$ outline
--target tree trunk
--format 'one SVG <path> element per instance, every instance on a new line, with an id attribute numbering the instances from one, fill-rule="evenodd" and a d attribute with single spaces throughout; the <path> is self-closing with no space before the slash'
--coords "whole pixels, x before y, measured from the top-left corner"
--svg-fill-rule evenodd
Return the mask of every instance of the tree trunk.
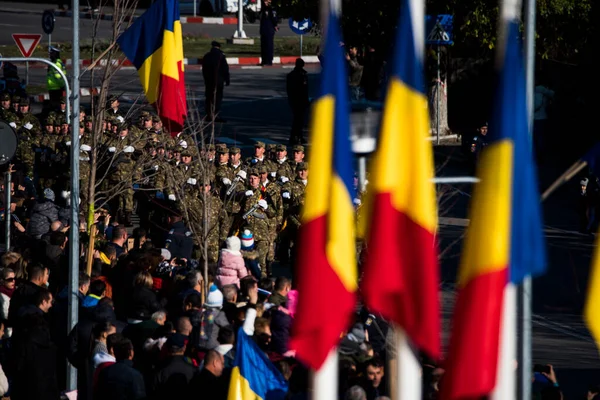
<path id="1" fill-rule="evenodd" d="M 448 135 L 450 131 L 448 123 L 448 113 L 447 90 L 447 80 L 442 78 L 441 83 L 437 85 L 437 79 L 432 81 L 429 88 L 429 109 L 431 129 L 432 135 L 437 135 L 438 125 L 438 114 L 439 116 L 439 132 L 440 136 Z"/>

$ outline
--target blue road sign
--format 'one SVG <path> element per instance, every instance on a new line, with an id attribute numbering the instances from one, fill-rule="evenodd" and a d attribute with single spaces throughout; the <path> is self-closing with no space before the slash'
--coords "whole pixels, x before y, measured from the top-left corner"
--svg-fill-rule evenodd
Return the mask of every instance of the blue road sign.
<path id="1" fill-rule="evenodd" d="M 453 16 L 448 14 L 442 14 L 438 15 L 426 15 L 426 44 L 431 45 L 449 45 L 453 44 Z"/>
<path id="2" fill-rule="evenodd" d="M 312 28 L 312 22 L 310 19 L 306 18 L 300 21 L 296 21 L 292 18 L 290 18 L 289 21 L 289 25 L 291 30 L 295 33 L 299 35 L 303 35 L 307 33 L 309 33 Z"/>

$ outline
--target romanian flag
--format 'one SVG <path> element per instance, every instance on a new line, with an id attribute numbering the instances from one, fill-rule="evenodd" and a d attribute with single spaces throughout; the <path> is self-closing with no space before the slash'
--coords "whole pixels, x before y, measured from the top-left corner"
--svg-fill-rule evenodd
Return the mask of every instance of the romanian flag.
<path id="1" fill-rule="evenodd" d="M 423 75 L 424 29 L 424 0 L 404 0 L 397 34 L 392 73 L 384 106 L 383 116 L 378 147 L 372 166 L 370 185 L 371 196 L 366 204 L 371 208 L 371 222 L 367 238 L 367 251 L 362 288 L 365 302 L 369 310 L 379 313 L 399 325 L 418 348 L 437 358 L 439 354 L 440 330 L 438 291 L 439 276 L 435 235 L 437 224 L 437 212 L 435 188 L 432 182 L 434 167 L 431 142 L 427 140 L 429 133 L 429 121 Z"/>
<path id="2" fill-rule="evenodd" d="M 591 268 L 587 296 L 584 313 L 586 323 L 590 332 L 598 347 L 600 350 L 600 317 L 598 313 L 600 309 L 600 250 L 598 241 L 597 241 Z"/>
<path id="3" fill-rule="evenodd" d="M 287 381 L 257 345 L 250 336 L 245 333 L 243 329 L 239 329 L 237 338 L 236 355 L 233 368 L 231 374 L 228 396 L 228 400 L 281 400 L 285 399 L 288 389 Z"/>
<path id="4" fill-rule="evenodd" d="M 491 141 L 483 151 L 479 162 L 477 174 L 481 181 L 476 187 L 471 201 L 470 222 L 466 235 L 458 282 L 459 288 L 441 399 L 478 399 L 487 396 L 495 390 L 498 364 L 505 290 L 508 285 L 519 285 L 526 276 L 540 275 L 546 270 L 545 247 L 541 218 L 540 203 L 535 166 L 532 160 L 527 111 L 525 76 L 519 30 L 520 2 L 506 1 L 503 5 L 496 64 L 498 76 L 495 105 L 490 131 Z M 515 332 L 502 340 L 516 340 Z"/>
<path id="5" fill-rule="evenodd" d="M 137 18 L 133 24 L 119 37 L 117 41 L 122 51 L 137 69 L 147 100 L 156 107 L 159 115 L 166 129 L 174 135 L 182 131 L 187 112 L 186 90 L 184 79 L 183 46 L 178 0 L 156 0 L 144 14 Z"/>
<path id="6" fill-rule="evenodd" d="M 339 18 L 335 11 L 330 10 L 325 39 L 325 60 L 321 76 L 321 92 L 314 105 L 311 123 L 311 158 L 309 164 L 310 176 L 306 191 L 301 227 L 299 233 L 298 255 L 296 266 L 299 301 L 293 326 L 290 347 L 296 350 L 296 356 L 313 369 L 318 370 L 351 322 L 355 306 L 355 294 L 357 287 L 354 208 L 353 203 L 353 177 L 350 132 L 348 85 L 345 58 L 340 44 L 341 40 Z"/>

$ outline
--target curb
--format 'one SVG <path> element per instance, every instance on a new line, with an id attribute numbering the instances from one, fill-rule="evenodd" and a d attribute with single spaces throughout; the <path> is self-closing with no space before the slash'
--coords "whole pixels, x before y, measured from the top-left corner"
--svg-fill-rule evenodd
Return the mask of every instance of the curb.
<path id="1" fill-rule="evenodd" d="M 226 57 L 228 65 L 260 65 L 261 61 L 261 57 Z M 296 56 L 273 57 L 273 65 L 294 65 L 297 58 L 299 57 Z M 202 65 L 202 58 L 184 58 L 184 65 Z M 304 56 L 302 58 L 306 64 L 312 64 L 319 63 L 319 60 L 317 56 Z M 80 66 L 88 66 L 92 64 L 93 60 L 90 59 L 80 60 Z M 121 64 L 122 67 L 131 67 L 134 65 L 128 60 L 124 60 Z M 108 64 L 107 60 L 101 60 L 98 64 L 99 67 L 104 67 Z M 72 59 L 64 59 L 63 61 L 67 67 L 72 65 Z M 113 65 L 117 65 L 120 62 L 117 60 L 113 60 Z"/>
<path id="2" fill-rule="evenodd" d="M 188 23 L 203 24 L 226 25 L 232 25 L 237 24 L 238 20 L 237 17 L 180 17 L 180 23 L 183 24 Z M 112 21 L 114 18 L 113 14 L 102 14 L 94 13 L 87 11 L 89 12 L 79 12 L 79 19 L 97 19 L 109 21 Z M 27 10 L 23 9 L 16 9 L 0 8 L 0 12 L 9 13 L 24 14 L 41 15 L 42 13 L 38 11 Z M 53 10 L 55 17 L 72 17 L 73 13 L 72 11 L 57 10 Z M 139 16 L 124 17 L 125 22 L 129 22 L 134 20 Z"/>

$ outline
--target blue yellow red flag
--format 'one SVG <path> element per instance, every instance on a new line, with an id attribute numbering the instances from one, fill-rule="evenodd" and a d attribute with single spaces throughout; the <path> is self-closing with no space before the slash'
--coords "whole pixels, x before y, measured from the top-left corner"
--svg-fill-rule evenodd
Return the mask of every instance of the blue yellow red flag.
<path id="1" fill-rule="evenodd" d="M 546 268 L 545 249 L 536 171 L 532 155 L 527 109 L 525 76 L 519 28 L 520 1 L 502 1 L 502 15 L 496 64 L 498 75 L 495 106 L 490 128 L 491 142 L 482 152 L 477 174 L 481 181 L 475 189 L 470 208 L 470 225 L 467 231 L 459 275 L 459 289 L 447 362 L 447 371 L 442 392 L 443 400 L 487 397 L 495 389 L 499 354 L 505 288 L 509 282 L 519 285 L 526 276 L 536 276 L 544 273 Z"/>
<path id="2" fill-rule="evenodd" d="M 253 340 L 240 328 L 238 332 L 236 350 L 236 354 L 230 380 L 228 396 L 228 400 L 282 400 L 286 397 L 288 389 L 288 383 L 282 375 Z"/>
<path id="3" fill-rule="evenodd" d="M 148 102 L 156 107 L 166 129 L 173 135 L 182 131 L 184 122 L 187 115 L 187 105 L 184 72 L 183 43 L 178 0 L 157 0 L 124 32 L 120 35 L 117 41 L 122 51 L 137 69 Z"/>
<path id="4" fill-rule="evenodd" d="M 321 74 L 321 92 L 313 106 L 310 130 L 311 156 L 309 163 L 310 174 L 307 185 L 299 235 L 296 268 L 297 274 L 296 278 L 299 294 L 298 305 L 291 336 L 290 347 L 296 350 L 296 356 L 315 370 L 319 369 L 350 323 L 355 307 L 355 295 L 357 288 L 357 275 L 355 251 L 355 233 L 352 156 L 350 142 L 350 128 L 347 68 L 341 43 L 340 25 L 337 10 L 330 9 L 325 37 L 324 62 Z M 325 301 L 329 306 L 325 308 L 319 306 Z"/>
<path id="5" fill-rule="evenodd" d="M 384 105 L 378 148 L 373 160 L 368 194 L 369 198 L 365 206 L 370 207 L 370 222 L 362 286 L 362 290 L 367 307 L 402 327 L 415 345 L 434 359 L 439 356 L 440 333 L 440 322 L 438 294 L 439 274 L 435 236 L 437 225 L 437 209 L 435 189 L 432 179 L 434 175 L 433 151 L 431 142 L 427 140 L 429 135 L 429 121 L 423 76 L 424 30 L 424 0 L 403 0 L 400 21 L 397 32 L 392 72 Z"/>

